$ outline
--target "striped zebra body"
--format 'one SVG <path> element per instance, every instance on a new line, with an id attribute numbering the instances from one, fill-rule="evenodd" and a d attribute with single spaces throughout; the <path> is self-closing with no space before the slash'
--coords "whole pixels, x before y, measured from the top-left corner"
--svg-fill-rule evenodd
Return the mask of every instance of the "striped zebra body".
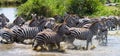
<path id="1" fill-rule="evenodd" d="M 87 44 L 86 49 L 88 49 L 88 45 L 90 41 L 92 44 L 92 37 L 94 36 L 93 32 L 90 32 L 92 31 L 86 28 L 70 28 L 71 36 L 70 34 L 68 40 L 70 43 L 74 43 L 73 42 L 75 39 L 83 40 L 87 40 Z M 74 44 L 72 45 L 75 46 Z"/>
<path id="2" fill-rule="evenodd" d="M 92 37 L 93 34 L 91 33 L 89 29 L 83 28 L 70 28 L 71 34 L 72 37 L 76 37 L 76 39 L 86 40 L 87 39 L 90 37 Z"/>
<path id="3" fill-rule="evenodd" d="M 12 30 L 16 36 L 15 39 L 16 42 L 22 42 L 22 44 L 24 40 L 27 39 L 33 39 L 39 31 L 41 31 L 45 28 L 33 27 L 19 27 L 12 29 Z"/>
<path id="4" fill-rule="evenodd" d="M 20 26 L 22 27 L 18 26 L 17 27 L 13 29 L 13 31 L 16 35 L 15 39 L 19 42 L 19 41 L 23 43 L 25 42 L 22 42 L 26 39 L 33 39 L 36 35 L 37 33 L 43 31 L 47 26 L 47 28 L 51 28 L 52 26 L 53 24 L 54 26 L 53 22 L 51 22 L 43 20 L 40 24 L 37 24 L 39 25 L 35 27 L 34 25 L 34 27 L 32 26 L 33 27 L 27 26 Z"/>
<path id="5" fill-rule="evenodd" d="M 72 28 L 69 29 L 71 34 L 67 36 L 70 36 L 68 37 L 68 41 L 74 45 L 72 46 L 76 46 L 73 44 L 73 42 L 75 39 L 83 40 L 87 40 L 86 49 L 87 51 L 88 49 L 88 48 L 90 41 L 92 45 L 92 40 L 93 36 L 97 34 L 98 29 L 99 25 L 99 22 L 96 22 L 92 24 L 91 25 L 89 28 L 74 28 L 76 27 Z"/>
<path id="6" fill-rule="evenodd" d="M 45 30 L 41 32 L 39 32 L 36 36 L 34 40 L 33 47 L 35 51 L 38 46 L 39 46 L 43 49 L 44 49 L 43 45 L 54 44 L 55 44 L 59 47 L 57 48 L 60 49 L 60 41 L 61 43 L 64 39 L 64 34 L 68 33 L 66 34 L 70 33 L 67 26 L 63 25 L 64 26 L 57 27 L 57 32 L 50 30 L 52 31 L 48 30 Z M 54 30 L 55 30 L 55 29 L 54 28 Z"/>

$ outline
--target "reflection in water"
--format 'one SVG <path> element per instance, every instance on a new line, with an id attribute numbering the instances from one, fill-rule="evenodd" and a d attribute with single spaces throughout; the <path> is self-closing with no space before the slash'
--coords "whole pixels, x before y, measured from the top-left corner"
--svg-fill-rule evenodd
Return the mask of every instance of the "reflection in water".
<path id="1" fill-rule="evenodd" d="M 4 13 L 6 17 L 11 21 L 9 22 L 13 22 L 14 18 L 15 20 L 16 8 L 0 8 L 0 14 L 3 13 Z"/>

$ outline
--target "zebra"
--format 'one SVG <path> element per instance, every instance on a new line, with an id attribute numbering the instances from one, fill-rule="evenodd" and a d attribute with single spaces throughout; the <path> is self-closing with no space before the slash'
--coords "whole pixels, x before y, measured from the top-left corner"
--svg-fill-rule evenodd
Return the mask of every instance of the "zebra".
<path id="1" fill-rule="evenodd" d="M 107 18 L 111 20 L 110 21 L 115 25 L 114 29 L 115 27 L 115 30 L 117 30 L 118 20 L 119 19 L 115 16 L 110 16 Z M 112 28 L 112 30 L 113 30 L 113 29 Z"/>
<path id="2" fill-rule="evenodd" d="M 75 46 L 73 43 L 74 40 L 77 39 L 82 40 L 86 40 L 87 42 L 86 46 L 86 50 L 88 50 L 89 43 L 91 42 L 91 46 L 92 44 L 92 40 L 93 36 L 97 34 L 98 29 L 100 26 L 99 27 L 100 24 L 98 20 L 94 20 L 89 28 L 77 28 L 75 27 L 69 28 L 71 34 L 69 35 L 68 36 L 68 42 L 73 44 L 74 48 Z"/>
<path id="3" fill-rule="evenodd" d="M 0 15 L 0 28 L 6 27 L 4 26 L 8 23 L 6 22 L 9 22 L 9 20 L 3 13 L 1 14 Z"/>
<path id="4" fill-rule="evenodd" d="M 15 25 L 21 26 L 26 22 L 21 16 L 17 16 L 15 20 L 14 19 L 13 23 L 10 23 L 5 26 L 6 27 L 10 29 L 11 28 Z"/>
<path id="5" fill-rule="evenodd" d="M 63 24 L 60 25 L 58 25 L 54 27 L 54 31 L 46 31 L 46 30 L 38 33 L 34 39 L 34 43 L 32 44 L 33 50 L 36 50 L 39 45 L 43 51 L 43 49 L 44 49 L 46 48 L 42 45 L 55 44 L 58 46 L 58 51 L 60 48 L 60 41 L 61 43 L 64 39 L 64 34 L 70 34 L 69 27 L 67 25 Z"/>
<path id="6" fill-rule="evenodd" d="M 5 19 L 5 22 L 9 22 L 10 20 L 2 13 L 1 12 L 0 17 L 1 17 Z"/>
<path id="7" fill-rule="evenodd" d="M 99 43 L 99 44 L 103 43 L 104 39 L 105 40 L 105 44 L 106 46 L 108 41 L 107 40 L 108 31 L 108 27 L 106 23 L 107 18 L 106 20 L 101 20 L 99 29 L 97 34 L 96 39 L 98 39 Z"/>
<path id="8" fill-rule="evenodd" d="M 79 25 L 79 18 L 80 20 L 79 16 L 72 14 L 64 16 L 64 22 L 66 22 L 66 25 L 69 27 L 76 27 L 77 25 L 78 23 Z"/>
<path id="9" fill-rule="evenodd" d="M 36 35 L 37 33 L 44 30 L 45 28 L 45 24 L 46 26 L 47 22 L 50 22 L 45 20 L 47 18 L 41 18 L 39 22 L 39 20 L 34 21 L 36 20 L 31 21 L 29 25 L 29 28 L 28 26 L 24 27 L 17 26 L 13 28 L 12 29 L 12 30 L 16 36 L 15 38 L 14 36 L 15 42 L 19 42 L 25 44 L 27 44 L 23 41 L 26 39 L 33 39 Z M 34 22 L 36 25 L 36 26 L 33 24 Z M 48 24 L 50 25 L 50 23 Z M 52 24 L 52 23 L 51 22 L 51 24 Z M 49 27 L 50 27 L 51 26 L 49 26 Z"/>
<path id="10" fill-rule="evenodd" d="M 107 19 L 106 22 L 106 24 L 108 28 L 108 30 L 113 30 L 114 27 L 115 29 L 115 24 L 109 19 Z"/>
<path id="11" fill-rule="evenodd" d="M 8 44 L 15 42 L 13 40 L 14 34 L 10 29 L 3 27 L 5 28 L 0 29 L 0 38 L 2 38 L 1 41 L 1 43 Z"/>

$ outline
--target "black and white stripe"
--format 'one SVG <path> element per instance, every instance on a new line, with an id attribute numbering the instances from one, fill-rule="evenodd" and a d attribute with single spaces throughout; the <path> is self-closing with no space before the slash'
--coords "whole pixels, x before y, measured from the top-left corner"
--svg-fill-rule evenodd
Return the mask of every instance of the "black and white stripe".
<path id="1" fill-rule="evenodd" d="M 94 22 L 94 24 L 93 22 L 89 28 L 76 28 L 74 27 L 73 29 L 73 27 L 69 29 L 71 33 L 68 38 L 68 40 L 70 43 L 74 43 L 72 42 L 76 39 L 74 38 L 81 40 L 87 40 L 86 49 L 87 51 L 90 41 L 92 45 L 92 37 L 97 34 L 97 33 L 99 26 L 100 23 L 97 21 Z M 75 45 L 74 44 L 74 46 L 75 46 Z"/>
<path id="2" fill-rule="evenodd" d="M 35 38 L 34 40 L 33 47 L 35 51 L 37 47 L 40 46 L 43 50 L 44 48 L 43 44 L 44 45 L 51 44 L 57 44 L 59 50 L 60 46 L 60 42 L 63 41 L 64 37 L 62 36 L 65 34 L 69 34 L 70 33 L 69 30 L 68 26 L 65 25 L 65 24 L 61 24 L 63 25 L 57 26 L 53 29 L 55 30 L 56 29 L 58 30 L 55 31 L 50 30 L 52 31 L 48 30 L 50 31 L 46 30 L 43 31 L 38 33 Z"/>
<path id="3" fill-rule="evenodd" d="M 36 35 L 37 33 L 42 31 L 48 26 L 48 28 L 53 26 L 51 25 L 55 25 L 54 24 L 48 21 L 47 21 L 43 19 L 45 18 L 41 19 L 41 21 L 38 21 L 37 19 L 36 24 L 38 25 L 34 26 L 35 25 L 31 22 L 33 22 L 32 20 L 29 25 L 31 26 L 22 26 L 23 27 L 17 26 L 13 27 L 12 30 L 16 36 L 15 38 L 14 38 L 16 42 L 20 42 L 24 43 L 24 40 L 27 39 L 33 39 Z M 48 24 L 50 25 L 49 27 Z M 34 21 L 34 23 L 35 23 L 35 22 Z M 31 24 L 32 24 L 33 25 L 31 25 Z"/>
<path id="4" fill-rule="evenodd" d="M 2 28 L 1 30 L 0 28 L 0 36 L 2 39 L 1 38 L 1 43 L 9 44 L 15 42 L 13 40 L 14 34 L 10 29 L 6 28 Z"/>
<path id="5" fill-rule="evenodd" d="M 64 22 L 66 22 L 66 25 L 69 27 L 76 27 L 79 22 L 79 16 L 70 14 L 71 15 L 68 15 L 64 16 Z"/>

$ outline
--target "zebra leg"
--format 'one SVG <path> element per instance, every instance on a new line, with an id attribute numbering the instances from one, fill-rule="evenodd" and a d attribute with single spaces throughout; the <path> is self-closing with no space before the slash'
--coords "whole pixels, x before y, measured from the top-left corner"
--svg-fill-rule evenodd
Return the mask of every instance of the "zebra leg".
<path id="1" fill-rule="evenodd" d="M 48 45 L 48 49 L 49 51 L 53 50 L 54 44 L 48 44 L 47 47 Z"/>
<path id="2" fill-rule="evenodd" d="M 59 50 L 60 48 L 60 43 L 56 43 L 58 48 Z"/>
<path id="3" fill-rule="evenodd" d="M 88 50 L 89 42 L 91 41 L 87 40 L 86 49 L 87 50 Z"/>
<path id="4" fill-rule="evenodd" d="M 36 40 L 35 39 L 33 45 L 32 43 L 33 50 L 36 50 L 38 46 L 38 44 Z"/>
<path id="5" fill-rule="evenodd" d="M 65 52 L 65 49 L 62 49 L 61 45 L 60 47 L 60 43 L 56 43 L 58 47 L 58 51 L 61 52 Z"/>
<path id="6" fill-rule="evenodd" d="M 106 46 L 108 42 L 107 38 L 107 35 L 105 35 L 105 42 L 106 40 L 105 44 Z"/>

